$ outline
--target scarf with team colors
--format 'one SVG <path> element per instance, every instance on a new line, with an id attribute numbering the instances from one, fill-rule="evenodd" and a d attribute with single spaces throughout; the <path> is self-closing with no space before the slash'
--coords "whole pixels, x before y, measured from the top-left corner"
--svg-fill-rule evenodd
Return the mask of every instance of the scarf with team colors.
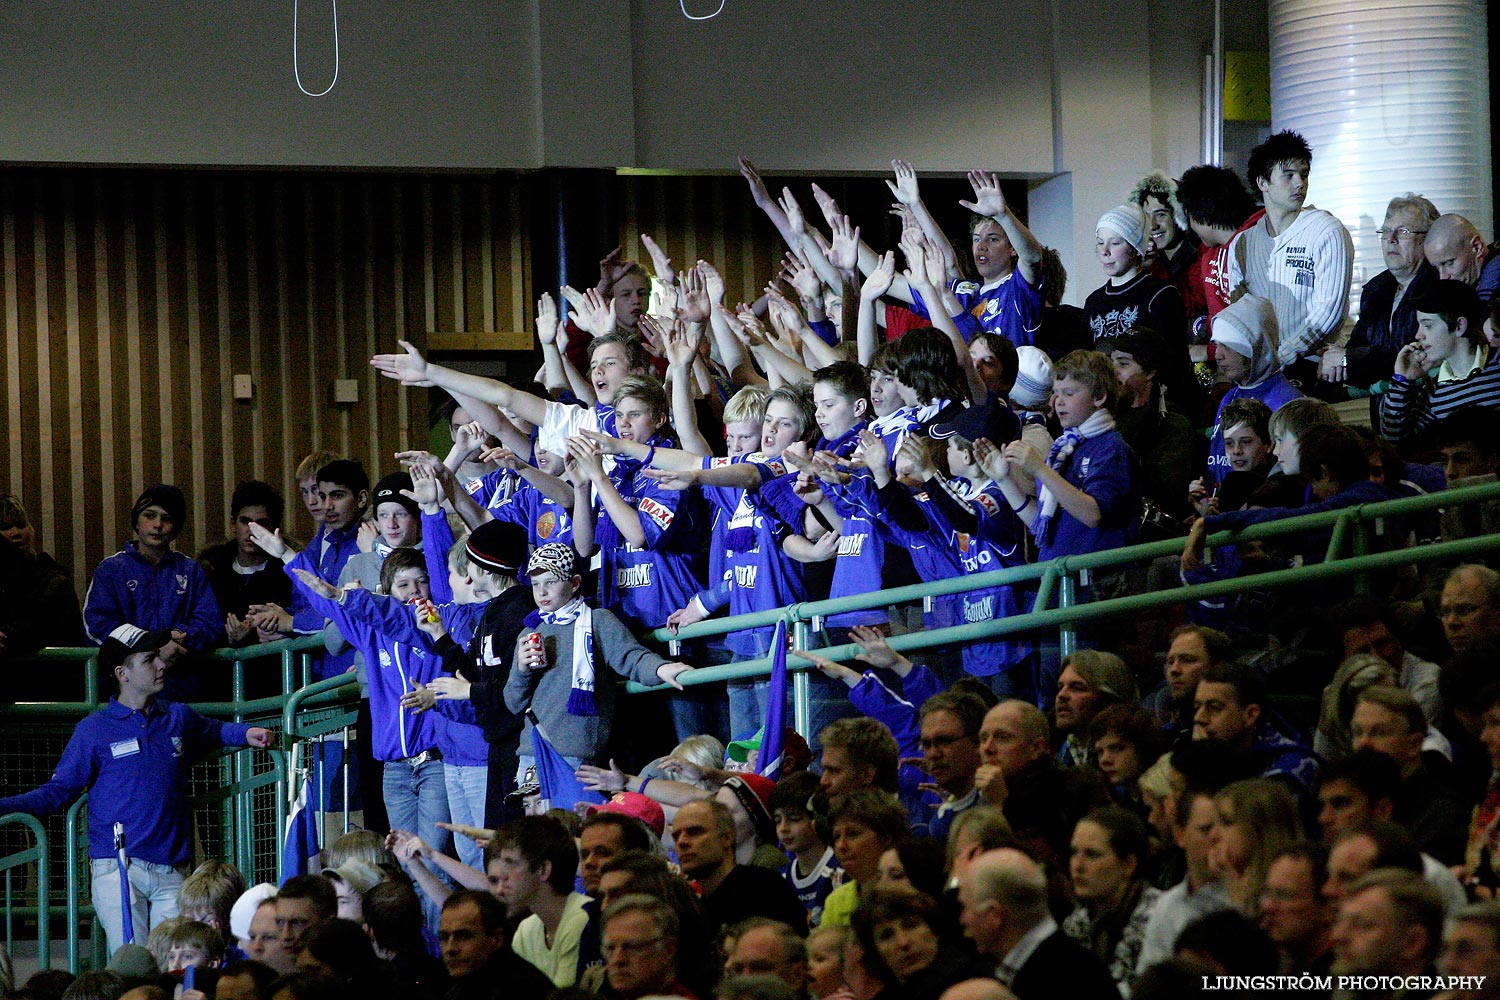
<path id="1" fill-rule="evenodd" d="M 598 712 L 595 696 L 595 676 L 592 629 L 592 610 L 581 597 L 576 597 L 555 612 L 533 611 L 526 616 L 525 625 L 533 629 L 539 624 L 573 626 L 571 689 L 567 706 L 568 714 L 576 716 L 596 716 Z"/>
<path id="2" fill-rule="evenodd" d="M 1080 425 L 1066 430 L 1054 441 L 1047 460 L 1048 466 L 1060 473 L 1062 469 L 1079 443 L 1114 430 L 1115 424 L 1113 416 L 1106 410 L 1101 409 L 1096 411 Z M 1040 541 L 1045 540 L 1047 531 L 1059 505 L 1058 498 L 1046 484 L 1039 479 L 1039 514 L 1031 526 L 1032 535 Z"/>

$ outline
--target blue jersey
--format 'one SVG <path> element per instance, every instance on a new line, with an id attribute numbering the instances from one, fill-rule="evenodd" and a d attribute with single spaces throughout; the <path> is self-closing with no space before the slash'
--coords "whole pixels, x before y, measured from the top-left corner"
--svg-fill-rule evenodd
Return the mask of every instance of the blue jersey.
<path id="1" fill-rule="evenodd" d="M 829 595 L 831 599 L 866 594 L 881 589 L 884 558 L 884 535 L 875 528 L 879 512 L 869 511 L 851 500 L 848 486 L 824 485 L 825 494 L 842 520 L 833 577 Z M 847 627 L 884 623 L 888 617 L 884 608 L 870 608 L 827 616 L 826 623 L 832 627 Z M 856 481 L 870 478 L 867 472 L 855 477 Z"/>
<path id="2" fill-rule="evenodd" d="M 509 500 L 522 480 L 518 474 L 508 469 L 500 469 L 488 473 L 478 478 L 471 479 L 463 486 L 473 499 L 486 509 L 494 510 Z"/>
<path id="3" fill-rule="evenodd" d="M 1230 471 L 1224 444 L 1224 432 L 1231 429 L 1222 426 L 1222 416 L 1226 405 L 1238 399 L 1257 399 L 1266 404 L 1273 413 L 1286 403 L 1303 395 L 1285 376 L 1280 370 L 1252 387 L 1234 386 L 1222 397 L 1211 434 L 1206 480 L 1210 486 L 1221 484 Z"/>
<path id="4" fill-rule="evenodd" d="M 491 511 L 495 518 L 518 524 L 526 529 L 530 545 L 534 548 L 555 541 L 572 547 L 574 538 L 572 516 L 567 508 L 548 497 L 530 483 L 522 480 L 508 500 Z"/>
<path id="5" fill-rule="evenodd" d="M 198 756 L 220 746 L 244 746 L 250 725 L 218 722 L 207 719 L 183 705 L 157 698 L 146 712 L 128 709 L 112 697 L 107 705 L 78 723 L 50 780 L 36 790 L 0 799 L 0 813 L 22 812 L 41 817 L 60 812 L 88 790 L 89 858 L 114 858 L 113 823 L 123 823 L 129 857 L 164 865 L 183 865 L 191 859 L 190 771 Z"/>
<path id="6" fill-rule="evenodd" d="M 1140 513 L 1140 480 L 1139 463 L 1133 451 L 1118 432 L 1112 430 L 1079 442 L 1059 472 L 1069 483 L 1094 499 L 1102 512 L 1100 524 L 1094 528 L 1085 525 L 1059 505 L 1043 538 L 1038 539 L 1039 561 L 1047 561 L 1060 556 L 1081 554 L 1123 547 L 1133 542 Z"/>
<path id="7" fill-rule="evenodd" d="M 437 746 L 436 725 L 429 713 L 410 712 L 400 704 L 402 696 L 411 690 L 414 682 L 425 683 L 442 675 L 441 657 L 431 650 L 394 639 L 413 619 L 413 609 L 389 597 L 361 590 L 345 591 L 340 604 L 313 593 L 291 572 L 296 568 L 308 569 L 302 553 L 288 565 L 287 572 L 317 610 L 335 622 L 346 639 L 365 657 L 372 724 L 371 749 L 376 760 L 389 761 L 409 758 Z"/>
<path id="8" fill-rule="evenodd" d="M 730 616 L 775 609 L 807 599 L 801 564 L 784 554 L 781 543 L 794 531 L 767 505 L 762 503 L 757 493 L 730 487 L 703 487 L 704 494 L 724 523 L 724 578 L 727 582 Z M 746 657 L 768 654 L 774 629 L 762 628 L 735 632 L 724 637 L 725 647 Z M 782 461 L 757 453 L 729 458 L 704 458 L 702 468 L 709 469 L 747 462 L 754 464 L 764 480 L 786 474 Z"/>
<path id="9" fill-rule="evenodd" d="M 634 631 L 662 627 L 672 613 L 687 604 L 702 587 L 698 577 L 701 552 L 701 498 L 692 491 L 670 491 L 653 480 L 637 475 L 641 463 L 619 460 L 609 474 L 612 483 L 635 512 L 646 541 L 642 548 L 627 544 L 597 497 L 595 501 L 596 534 L 601 554 L 599 589 L 600 605 L 614 612 Z"/>
<path id="10" fill-rule="evenodd" d="M 780 874 L 790 885 L 800 902 L 807 911 L 809 927 L 815 927 L 821 922 L 824 903 L 833 890 L 846 880 L 846 874 L 836 861 L 833 850 L 830 846 L 815 863 L 807 875 L 798 875 L 797 862 L 793 859 L 780 869 Z"/>
<path id="11" fill-rule="evenodd" d="M 949 283 L 962 311 L 954 319 L 966 342 L 982 330 L 1004 336 L 1017 346 L 1034 346 L 1042 321 L 1043 294 L 1041 284 L 1031 286 L 1017 268 L 992 285 L 982 286 L 975 282 L 956 279 Z M 913 303 L 912 311 L 924 317 L 930 317 L 930 312 L 918 293 L 912 288 Z"/>
<path id="12" fill-rule="evenodd" d="M 357 525 L 337 531 L 329 531 L 321 524 L 313 539 L 299 556 L 306 555 L 308 560 L 304 567 L 316 572 L 322 579 L 332 582 L 340 579 L 345 566 L 350 559 L 359 553 Z M 321 632 L 328 620 L 321 611 L 313 607 L 304 588 L 294 586 L 291 606 L 287 610 L 293 614 L 293 627 L 298 633 L 309 634 Z M 324 679 L 344 673 L 355 664 L 355 650 L 350 648 L 339 654 L 324 654 L 315 664 L 315 679 Z"/>

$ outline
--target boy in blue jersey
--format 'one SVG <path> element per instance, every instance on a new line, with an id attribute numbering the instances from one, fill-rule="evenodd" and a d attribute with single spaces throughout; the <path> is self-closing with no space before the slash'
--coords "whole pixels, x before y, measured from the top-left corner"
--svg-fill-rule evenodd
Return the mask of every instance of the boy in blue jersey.
<path id="1" fill-rule="evenodd" d="M 310 570 L 309 553 L 299 554 L 287 568 L 316 609 L 337 623 L 341 631 L 365 657 L 369 690 L 373 757 L 384 764 L 382 791 L 391 829 L 415 830 L 423 841 L 445 852 L 449 850 L 449 834 L 437 824 L 450 822 L 442 757 L 434 717 L 409 709 L 402 699 L 418 683 L 425 684 L 441 675 L 441 657 L 428 648 L 399 640 L 415 611 L 406 605 L 416 599 L 429 600 L 428 574 L 422 553 L 408 547 L 394 550 L 381 566 L 381 593 L 339 589 Z"/>
<path id="2" fill-rule="evenodd" d="M 650 376 L 633 376 L 622 381 L 616 391 L 616 433 L 621 440 L 646 445 L 645 461 L 617 458 L 606 466 L 605 455 L 595 440 L 580 435 L 569 440 L 569 452 L 592 487 L 595 515 L 594 540 L 600 555 L 599 602 L 636 631 L 660 627 L 701 588 L 697 565 L 702 544 L 697 532 L 698 498 L 662 488 L 657 482 L 638 473 L 650 464 L 656 448 L 676 445 L 667 426 L 667 400 L 660 383 Z"/>
<path id="3" fill-rule="evenodd" d="M 744 450 L 750 420 L 726 421 L 733 435 L 729 457 L 708 457 L 671 449 L 657 449 L 652 460 L 658 468 L 642 473 L 668 489 L 684 489 L 699 485 L 720 519 L 722 558 L 716 585 L 701 592 L 667 619 L 669 626 L 679 627 L 702 620 L 727 605 L 730 616 L 774 609 L 806 599 L 802 564 L 783 553 L 782 543 L 793 531 L 757 494 L 762 484 L 786 471 L 779 458 L 790 445 L 805 440 L 815 425 L 811 401 L 799 388 L 783 386 L 764 396 L 758 451 Z M 732 683 L 729 687 L 730 728 L 733 739 L 747 739 L 761 728 L 769 682 Z M 735 662 L 767 656 L 774 628 L 740 630 L 724 638 Z M 611 439 L 607 444 L 633 456 L 644 457 L 644 449 L 635 444 Z M 726 417 L 739 411 L 726 407 Z"/>
<path id="4" fill-rule="evenodd" d="M 502 469 L 515 475 L 518 481 L 507 499 L 488 508 L 496 520 L 513 521 L 527 530 L 529 544 L 534 548 L 553 542 L 574 545 L 574 532 L 571 511 L 576 500 L 574 487 L 568 480 L 565 459 L 559 454 L 539 449 L 535 453 L 536 466 L 526 464 L 512 451 L 504 449 L 491 454 Z"/>
<path id="5" fill-rule="evenodd" d="M 149 631 L 169 631 L 172 641 L 167 657 L 173 661 L 188 651 L 212 650 L 223 638 L 223 618 L 206 573 L 196 561 L 172 548 L 187 517 L 186 497 L 178 487 L 159 483 L 143 492 L 133 505 L 131 517 L 136 540 L 127 543 L 121 551 L 99 563 L 85 598 L 83 616 L 89 639 L 98 646 L 123 626 Z M 182 668 L 168 679 L 168 695 L 177 701 L 192 698 L 201 687 L 196 671 Z"/>
<path id="6" fill-rule="evenodd" d="M 188 796 L 190 771 L 197 759 L 210 750 L 232 746 L 271 747 L 274 735 L 269 729 L 206 719 L 184 706 L 161 697 L 170 669 L 166 651 L 173 641 L 168 631 L 150 632 L 124 625 L 103 641 L 98 664 L 115 678 L 119 691 L 109 704 L 78 724 L 50 781 L 33 791 L 0 799 L 0 813 L 22 812 L 41 817 L 60 812 L 85 791 L 89 791 L 88 819 L 93 903 L 112 953 L 123 944 L 123 914 L 114 827 L 121 824 L 127 853 L 132 922 L 139 939 L 167 918 L 178 915 L 178 893 L 191 865 L 192 831 Z"/>
<path id="7" fill-rule="evenodd" d="M 979 282 L 964 279 L 953 265 L 949 270 L 949 286 L 961 309 L 952 317 L 966 341 L 982 330 L 1002 335 L 1018 346 L 1033 345 L 1042 324 L 1043 292 L 1042 245 L 1007 205 L 997 175 L 974 171 L 967 175 L 976 198 L 959 203 L 973 213 L 970 224 L 970 251 Z M 898 179 L 891 189 L 901 203 L 911 209 L 925 236 L 943 250 L 948 259 L 956 260 L 952 246 L 921 203 L 916 175 L 909 164 L 893 161 Z M 908 281 L 897 279 L 889 294 L 911 303 L 911 310 L 924 318 L 930 316 L 929 305 Z M 868 273 L 874 269 L 876 259 L 873 253 L 861 253 L 860 267 Z"/>
<path id="8" fill-rule="evenodd" d="M 981 446 L 976 453 L 993 480 L 998 483 L 1008 505 L 1030 529 L 1038 545 L 1040 560 L 1122 547 L 1132 542 L 1140 505 L 1138 460 L 1116 429 L 1112 412 L 1121 391 L 1113 362 L 1098 351 L 1074 351 L 1059 361 L 1053 369 L 1053 408 L 1063 432 L 1046 457 L 1021 440 L 1011 442 L 1001 451 Z M 1009 479 L 1011 462 L 1037 480 L 1038 498 L 1027 498 Z"/>
<path id="9" fill-rule="evenodd" d="M 809 927 L 816 927 L 821 921 L 823 906 L 828 896 L 844 879 L 844 872 L 839 866 L 830 843 L 831 834 L 811 811 L 810 801 L 819 791 L 819 776 L 809 771 L 797 771 L 782 778 L 771 792 L 767 805 L 774 819 L 777 837 L 781 849 L 791 857 L 780 870 L 807 911 Z"/>

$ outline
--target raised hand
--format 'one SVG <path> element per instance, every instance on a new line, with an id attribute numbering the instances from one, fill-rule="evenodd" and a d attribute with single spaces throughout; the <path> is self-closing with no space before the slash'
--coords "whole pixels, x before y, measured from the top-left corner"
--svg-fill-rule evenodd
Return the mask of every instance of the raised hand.
<path id="1" fill-rule="evenodd" d="M 496 836 L 496 831 L 466 824 L 439 822 L 437 826 L 453 833 L 467 837 L 483 848 Z"/>
<path id="2" fill-rule="evenodd" d="M 379 529 L 373 520 L 364 520 L 358 525 L 356 538 L 359 551 L 365 553 L 373 551 L 375 542 L 379 535 Z"/>
<path id="3" fill-rule="evenodd" d="M 756 205 L 764 209 L 774 203 L 755 164 L 746 157 L 740 156 L 737 160 L 740 174 L 746 180 Z"/>
<path id="4" fill-rule="evenodd" d="M 625 453 L 621 439 L 588 428 L 580 428 L 579 435 L 587 439 L 600 453 L 605 454 L 621 455 Z"/>
<path id="5" fill-rule="evenodd" d="M 684 271 L 678 307 L 678 317 L 687 323 L 701 324 L 709 321 L 711 308 L 711 299 L 707 291 L 704 276 L 697 267 Z"/>
<path id="6" fill-rule="evenodd" d="M 252 540 L 264 551 L 273 558 L 282 559 L 288 550 L 280 529 L 270 530 L 253 521 L 249 526 Z"/>
<path id="7" fill-rule="evenodd" d="M 1004 454 L 993 442 L 986 438 L 978 438 L 974 444 L 974 453 L 976 462 L 990 479 L 997 482 L 1007 479 L 1009 475 L 1009 463 Z"/>
<path id="8" fill-rule="evenodd" d="M 926 283 L 935 289 L 944 289 L 947 284 L 947 260 L 943 250 L 933 241 L 923 234 L 919 243 L 922 264 L 925 270 Z"/>
<path id="9" fill-rule="evenodd" d="M 598 291 L 605 291 L 621 277 L 628 266 L 622 259 L 622 247 L 618 246 L 599 262 L 600 275 Z"/>
<path id="10" fill-rule="evenodd" d="M 889 669 L 904 677 L 913 665 L 911 661 L 890 647 L 885 635 L 878 629 L 867 626 L 856 626 L 851 629 L 851 638 L 862 647 L 863 652 L 857 655 L 856 659 L 878 668 Z"/>
<path id="11" fill-rule="evenodd" d="M 428 364 L 415 346 L 406 341 L 397 341 L 404 353 L 398 354 L 379 354 L 371 357 L 371 365 L 385 376 L 401 382 L 403 385 L 422 387 L 434 384 L 427 378 Z"/>
<path id="12" fill-rule="evenodd" d="M 296 568 L 292 571 L 302 583 L 310 590 L 322 597 L 329 600 L 337 601 L 341 593 L 337 587 L 315 574 L 300 568 Z"/>
<path id="13" fill-rule="evenodd" d="M 411 466 L 410 473 L 413 484 L 412 491 L 402 490 L 402 494 L 413 500 L 421 507 L 437 507 L 442 499 L 442 490 L 436 475 L 430 467 L 424 464 Z"/>
<path id="14" fill-rule="evenodd" d="M 581 471 L 592 481 L 596 482 L 605 475 L 599 446 L 588 438 L 576 435 L 568 438 L 567 443 L 569 457 L 576 461 Z"/>
<path id="15" fill-rule="evenodd" d="M 900 204 L 909 208 L 920 202 L 919 186 L 916 172 L 910 162 L 898 159 L 892 159 L 891 164 L 895 177 L 895 181 L 885 181 L 886 185 Z"/>
<path id="16" fill-rule="evenodd" d="M 658 318 L 644 313 L 638 322 L 637 329 L 641 336 L 642 345 L 650 354 L 662 357 L 667 336 Z"/>
<path id="17" fill-rule="evenodd" d="M 550 293 L 544 292 L 537 301 L 536 320 L 536 329 L 538 338 L 542 346 L 556 344 L 558 325 L 558 309 Z"/>
<path id="18" fill-rule="evenodd" d="M 879 260 L 875 267 L 861 285 L 861 296 L 864 301 L 874 302 L 886 294 L 894 280 L 895 272 L 895 263 L 894 252 L 888 250 Z"/>
<path id="19" fill-rule="evenodd" d="M 801 358 L 802 354 L 801 333 L 804 323 L 801 315 L 788 299 L 772 286 L 767 286 L 765 292 L 767 299 L 767 315 L 775 335 L 775 343 L 778 348 L 793 357 Z"/>
<path id="20" fill-rule="evenodd" d="M 721 274 L 713 264 L 701 259 L 697 262 L 696 269 L 701 275 L 704 285 L 704 289 L 712 306 L 718 306 L 723 303 L 726 291 L 725 283 Z"/>
<path id="21" fill-rule="evenodd" d="M 460 425 L 455 434 L 454 441 L 455 445 L 467 453 L 472 452 L 484 444 L 488 437 L 487 433 L 477 421 L 472 421 L 467 423 Z"/>
<path id="22" fill-rule="evenodd" d="M 785 187 L 778 203 L 787 219 L 789 231 L 794 235 L 803 235 L 807 232 L 805 218 L 799 204 L 789 187 Z"/>
<path id="23" fill-rule="evenodd" d="M 817 301 L 821 304 L 822 283 L 815 270 L 800 252 L 788 252 L 783 259 L 783 275 L 804 302 Z"/>
<path id="24" fill-rule="evenodd" d="M 584 294 L 582 304 L 575 313 L 575 323 L 582 329 L 596 337 L 607 336 L 615 331 L 617 319 L 613 299 L 607 299 L 595 289 L 590 289 Z"/>
<path id="25" fill-rule="evenodd" d="M 655 482 L 663 488 L 675 491 L 686 490 L 697 484 L 692 470 L 670 470 L 651 468 L 644 468 L 637 474 Z"/>
<path id="26" fill-rule="evenodd" d="M 653 272 L 658 279 L 666 284 L 671 285 L 676 283 L 677 275 L 670 259 L 654 240 L 648 234 L 642 234 L 640 238 L 651 260 Z"/>
<path id="27" fill-rule="evenodd" d="M 612 758 L 607 768 L 590 765 L 581 765 L 575 772 L 575 777 L 583 786 L 585 790 L 601 792 L 608 795 L 618 794 L 626 789 L 628 777 Z"/>
<path id="28" fill-rule="evenodd" d="M 830 221 L 832 233 L 832 249 L 828 256 L 831 263 L 842 271 L 853 271 L 857 268 L 860 242 L 860 229 L 850 224 L 848 217 L 840 215 Z"/>
<path id="29" fill-rule="evenodd" d="M 814 199 L 830 226 L 834 225 L 836 219 L 842 216 L 837 201 L 817 184 L 813 182 L 811 189 Z"/>
<path id="30" fill-rule="evenodd" d="M 968 172 L 967 177 L 974 192 L 974 201 L 959 201 L 961 206 L 977 214 L 997 219 L 1006 213 L 1007 207 L 998 176 L 994 174 L 988 174 L 977 170 Z"/>
<path id="31" fill-rule="evenodd" d="M 873 471 L 885 467 L 889 464 L 889 450 L 883 438 L 879 435 L 867 429 L 862 429 L 858 435 L 859 447 L 856 456 L 865 467 Z"/>
<path id="32" fill-rule="evenodd" d="M 701 337 L 690 337 L 684 323 L 675 320 L 668 330 L 664 353 L 670 368 L 684 373 L 693 365 Z"/>
<path id="33" fill-rule="evenodd" d="M 897 450 L 897 460 L 908 465 L 915 476 L 924 482 L 938 473 L 924 443 L 925 439 L 913 434 L 906 436 Z"/>

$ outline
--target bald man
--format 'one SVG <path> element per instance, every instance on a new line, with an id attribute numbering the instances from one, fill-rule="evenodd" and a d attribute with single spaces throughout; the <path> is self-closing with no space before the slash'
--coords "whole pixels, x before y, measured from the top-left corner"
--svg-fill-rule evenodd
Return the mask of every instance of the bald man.
<path id="1" fill-rule="evenodd" d="M 1486 245 L 1478 230 L 1468 219 L 1456 214 L 1444 214 L 1432 223 L 1425 240 L 1424 252 L 1427 260 L 1437 271 L 1440 278 L 1462 281 L 1476 289 L 1481 301 L 1488 303 L 1500 287 L 1500 256 L 1492 245 Z"/>
<path id="2" fill-rule="evenodd" d="M 953 985 L 941 994 L 939 1000 L 1016 1000 L 1015 994 L 1008 988 L 1000 984 L 997 980 L 988 978 L 966 980 Z"/>
<path id="3" fill-rule="evenodd" d="M 1041 866 L 1019 850 L 1004 848 L 983 854 L 971 864 L 959 882 L 962 927 L 980 955 L 997 963 L 996 979 L 1011 990 L 1018 1000 L 1049 1000 L 1054 997 L 1067 997 L 1071 1000 L 1118 1000 L 1119 994 L 1106 966 L 1099 958 L 1064 935 L 1049 912 L 1047 882 Z"/>
<path id="4" fill-rule="evenodd" d="M 1480 564 L 1464 564 L 1453 569 L 1446 578 L 1440 597 L 1439 615 L 1446 639 L 1456 654 L 1478 645 L 1500 643 L 1500 573 Z"/>

